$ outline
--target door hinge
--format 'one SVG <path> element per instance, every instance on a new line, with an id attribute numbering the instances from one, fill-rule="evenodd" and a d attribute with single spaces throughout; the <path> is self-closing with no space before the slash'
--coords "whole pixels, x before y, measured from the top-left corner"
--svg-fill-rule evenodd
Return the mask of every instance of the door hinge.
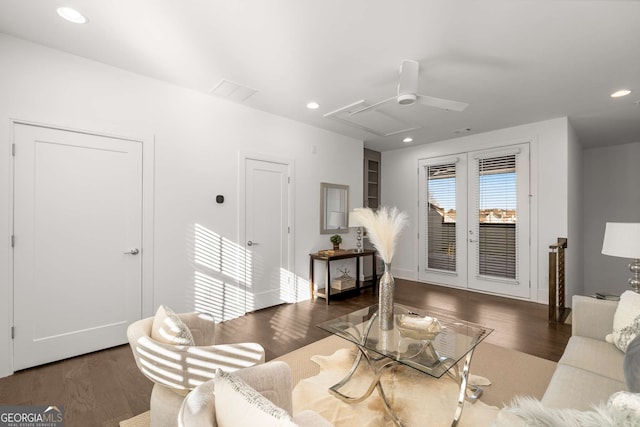
<path id="1" fill-rule="evenodd" d="M 15 327 L 13 326 L 11 326 L 11 339 L 14 339 L 15 337 Z"/>
<path id="2" fill-rule="evenodd" d="M 291 182 L 291 178 L 289 176 L 288 178 L 288 184 L 292 183 Z"/>
<path id="3" fill-rule="evenodd" d="M 16 157 L 15 156 L 16 150 L 16 145 L 14 142 L 12 145 L 12 156 Z"/>
<path id="4" fill-rule="evenodd" d="M 290 228 L 288 225 L 287 230 L 288 234 L 290 234 Z"/>
<path id="5" fill-rule="evenodd" d="M 15 236 L 13 235 L 11 235 L 11 247 L 14 248 L 15 246 Z"/>

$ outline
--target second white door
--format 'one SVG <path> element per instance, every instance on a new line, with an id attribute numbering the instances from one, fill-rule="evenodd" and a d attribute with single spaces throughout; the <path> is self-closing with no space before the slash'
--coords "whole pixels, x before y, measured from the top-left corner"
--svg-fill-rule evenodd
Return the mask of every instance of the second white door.
<path id="1" fill-rule="evenodd" d="M 246 310 L 248 312 L 291 301 L 294 283 L 290 274 L 289 236 L 289 165 L 281 163 L 247 158 L 245 162 L 245 254 L 246 278 L 245 282 Z"/>

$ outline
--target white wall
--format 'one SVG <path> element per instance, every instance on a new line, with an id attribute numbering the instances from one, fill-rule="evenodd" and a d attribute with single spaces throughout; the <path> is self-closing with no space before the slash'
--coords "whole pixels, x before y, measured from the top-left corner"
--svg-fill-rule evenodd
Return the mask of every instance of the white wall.
<path id="1" fill-rule="evenodd" d="M 256 153 L 292 160 L 296 166 L 293 179 L 295 203 L 293 223 L 295 235 L 294 275 L 297 279 L 298 298 L 308 299 L 308 252 L 329 247 L 328 236 L 319 235 L 319 203 L 320 181 L 350 185 L 351 208 L 359 206 L 362 199 L 362 142 L 200 93 L 188 90 L 0 34 L 0 94 L 0 243 L 0 298 L 0 377 L 10 374 L 12 349 L 9 333 L 12 316 L 11 250 L 7 244 L 11 231 L 11 119 L 15 119 L 142 139 L 147 147 L 154 147 L 153 237 L 152 298 L 145 307 L 143 315 L 150 315 L 150 308 L 165 302 L 178 311 L 192 309 L 195 268 L 192 257 L 194 225 L 198 224 L 237 244 L 239 152 Z M 350 232 L 342 246 L 354 246 L 355 234 Z M 215 201 L 216 194 L 225 194 L 225 203 L 219 206 Z"/>
<path id="2" fill-rule="evenodd" d="M 637 164 L 640 159 L 640 142 L 629 144 L 585 149 L 583 153 L 584 159 L 584 197 L 583 204 L 584 226 L 584 294 L 599 292 L 619 294 L 630 288 L 627 281 L 631 274 L 628 268 L 629 259 L 607 256 L 601 253 L 606 222 L 640 222 L 640 192 L 638 188 L 640 181 L 640 169 Z"/>
<path id="3" fill-rule="evenodd" d="M 397 207 L 409 213 L 412 225 L 400 239 L 392 267 L 395 276 L 417 280 L 418 253 L 417 242 L 418 225 L 417 220 L 418 180 L 417 168 L 419 159 L 483 149 L 499 145 L 509 145 L 526 142 L 530 142 L 531 162 L 531 222 L 532 226 L 531 243 L 531 264 L 532 300 L 548 303 L 548 246 L 556 241 L 557 237 L 567 237 L 572 240 L 568 226 L 568 122 L 566 117 L 433 143 L 382 153 L 382 204 Z M 578 287 L 575 277 L 568 277 L 567 289 L 574 293 Z"/>
<path id="4" fill-rule="evenodd" d="M 583 255 L 584 239 L 583 226 L 584 214 L 582 201 L 583 193 L 583 156 L 582 147 L 570 123 L 568 129 L 568 147 L 567 158 L 568 192 L 567 196 L 568 214 L 568 246 L 565 253 L 566 266 L 565 271 L 567 280 L 565 293 L 567 298 L 566 305 L 571 306 L 570 295 L 584 294 L 584 276 Z"/>

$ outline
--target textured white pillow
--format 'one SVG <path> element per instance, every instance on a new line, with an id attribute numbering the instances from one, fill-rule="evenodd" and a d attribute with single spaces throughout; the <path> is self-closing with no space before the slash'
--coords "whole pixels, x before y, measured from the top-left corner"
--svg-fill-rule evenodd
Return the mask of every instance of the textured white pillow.
<path id="1" fill-rule="evenodd" d="M 167 307 L 160 305 L 157 311 L 152 325 L 151 338 L 159 342 L 175 345 L 180 345 L 191 346 L 195 345 L 194 339 L 189 329 L 175 313 L 174 311 Z"/>
<path id="2" fill-rule="evenodd" d="M 266 427 L 296 427 L 290 416 L 284 409 L 278 407 L 236 376 L 218 369 L 215 376 L 214 383 L 216 421 L 219 427 L 255 426 Z"/>
<path id="3" fill-rule="evenodd" d="M 614 316 L 613 329 L 613 333 L 606 335 L 606 341 L 615 344 L 621 351 L 626 352 L 629 343 L 638 335 L 640 335 L 640 294 L 628 290 L 622 294 Z"/>

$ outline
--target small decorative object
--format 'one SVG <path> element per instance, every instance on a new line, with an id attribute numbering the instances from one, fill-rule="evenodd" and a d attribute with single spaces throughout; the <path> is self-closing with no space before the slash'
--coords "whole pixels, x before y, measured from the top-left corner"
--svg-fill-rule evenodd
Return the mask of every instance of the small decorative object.
<path id="1" fill-rule="evenodd" d="M 442 328 L 437 318 L 426 316 L 420 316 L 416 314 L 409 313 L 396 316 L 396 324 L 400 332 L 401 336 L 420 340 L 432 340 L 441 332 Z"/>
<path id="2" fill-rule="evenodd" d="M 331 235 L 330 240 L 333 245 L 333 249 L 335 250 L 339 250 L 339 246 L 342 241 L 342 237 L 340 235 L 336 234 L 332 236 Z"/>
<path id="3" fill-rule="evenodd" d="M 355 218 L 367 229 L 369 237 L 376 249 L 385 266 L 384 272 L 380 280 L 379 287 L 379 303 L 378 312 L 380 319 L 380 328 L 384 331 L 392 330 L 394 326 L 394 319 L 393 306 L 395 282 L 390 272 L 390 267 L 395 249 L 397 238 L 402 229 L 407 225 L 407 214 L 404 212 L 399 212 L 397 208 L 380 207 L 376 212 L 369 208 L 355 209 Z"/>
<path id="4" fill-rule="evenodd" d="M 348 222 L 350 228 L 356 228 L 356 252 L 360 253 L 363 252 L 362 243 L 362 225 L 359 220 L 356 214 L 356 210 L 349 212 Z"/>
<path id="5" fill-rule="evenodd" d="M 349 275 L 349 270 L 346 268 L 338 270 L 343 273 L 341 277 L 333 279 L 331 285 L 333 289 L 341 290 L 345 290 L 353 288 L 356 286 L 356 282 L 354 278 Z"/>

